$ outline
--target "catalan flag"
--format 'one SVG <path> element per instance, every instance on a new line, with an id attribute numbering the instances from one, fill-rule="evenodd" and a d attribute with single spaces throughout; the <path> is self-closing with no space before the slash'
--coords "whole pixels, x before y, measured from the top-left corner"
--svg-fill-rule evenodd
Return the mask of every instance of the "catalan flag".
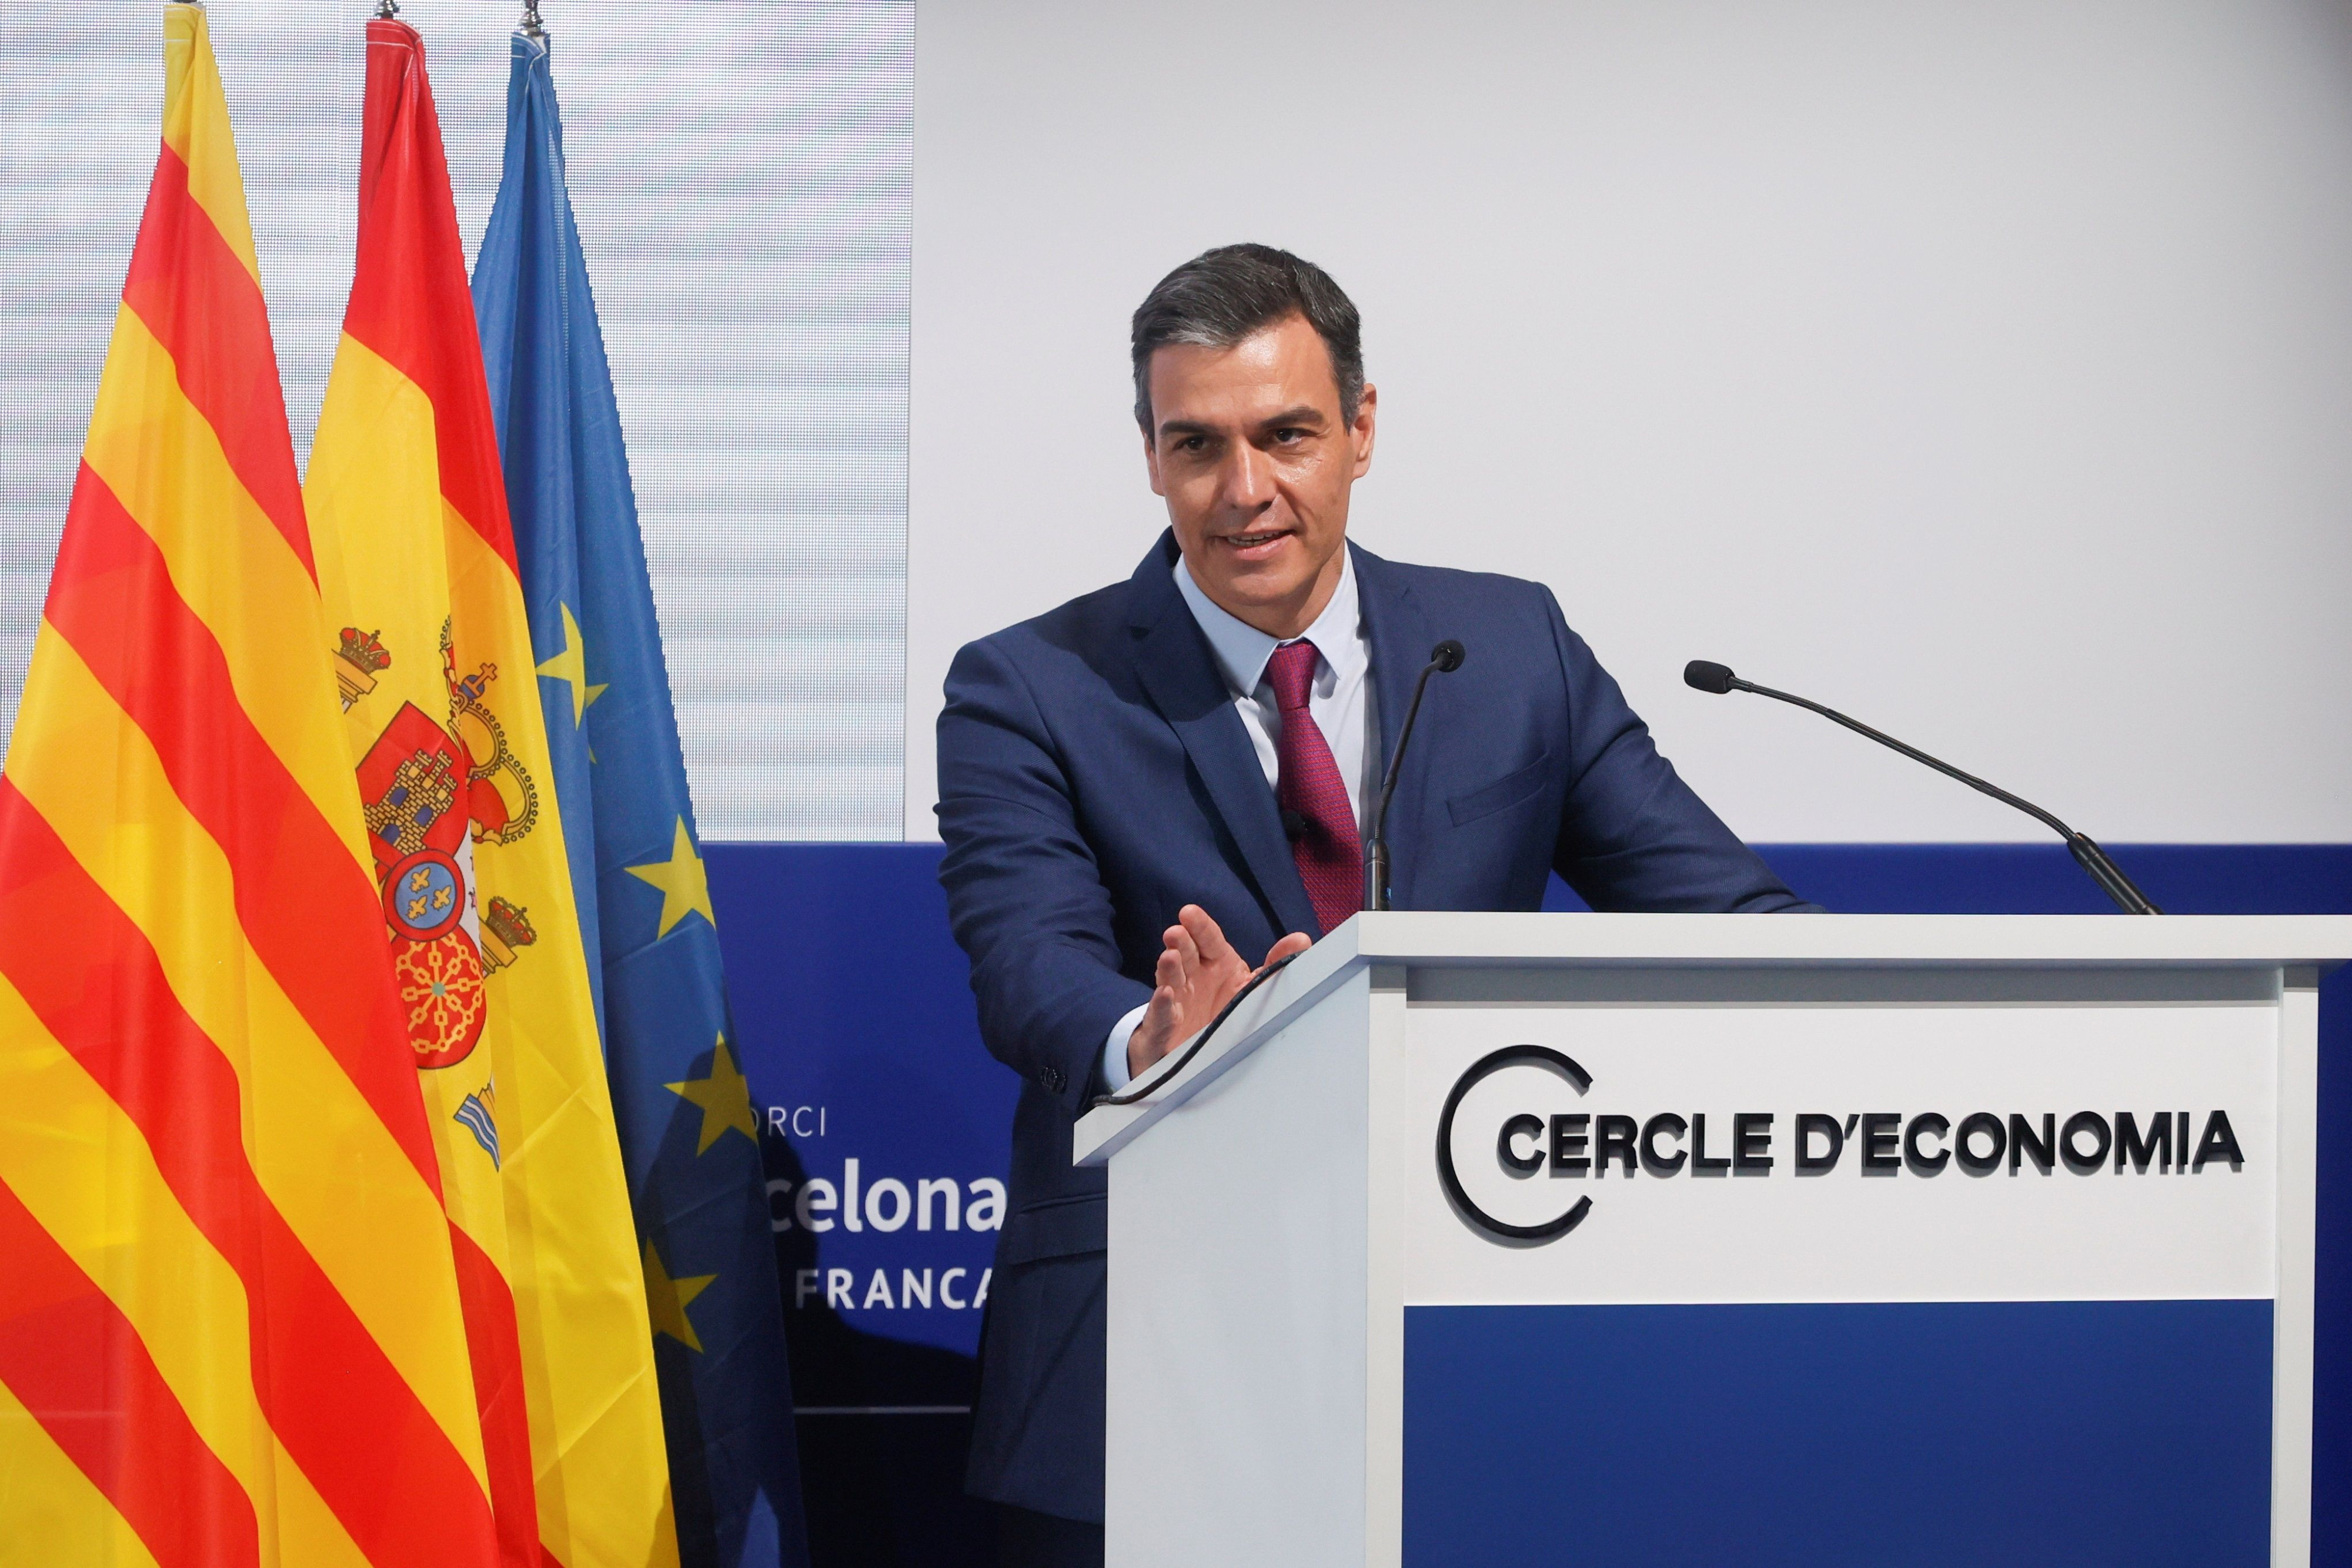
<path id="1" fill-rule="evenodd" d="M 482 362 L 443 147 L 419 35 L 396 19 L 368 24 L 355 276 L 306 480 L 344 717 L 347 768 L 354 768 L 407 1030 L 459 1251 L 492 1498 L 508 1561 L 538 1561 L 532 1544 L 565 1568 L 677 1562 L 644 1273 L 613 1119 Z"/>
<path id="2" fill-rule="evenodd" d="M 164 7 L 166 89 L 161 149 L 129 272 L 0 791 L 0 1560 L 47 1563 L 483 1565 L 496 1562 L 486 1466 L 436 1160 L 383 946 L 383 919 L 324 649 L 326 630 L 226 107 L 201 8 Z"/>
<path id="3" fill-rule="evenodd" d="M 757 1116 L 733 1040 L 715 930 L 614 392 L 566 182 L 562 131 L 543 37 L 513 37 L 504 171 L 473 280 L 534 643 L 534 654 L 581 926 L 600 958 L 606 1062 L 655 1308 L 653 1324 L 681 1556 L 693 1568 L 806 1563 L 782 1312 Z"/>

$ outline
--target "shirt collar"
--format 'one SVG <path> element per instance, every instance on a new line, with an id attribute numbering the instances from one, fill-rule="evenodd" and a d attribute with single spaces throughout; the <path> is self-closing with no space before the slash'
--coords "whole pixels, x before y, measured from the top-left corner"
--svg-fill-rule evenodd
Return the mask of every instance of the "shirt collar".
<path id="1" fill-rule="evenodd" d="M 1282 642 L 1249 625 L 1214 603 L 1198 585 L 1180 554 L 1172 570 L 1176 586 L 1207 640 L 1219 671 L 1232 693 L 1239 696 L 1252 696 L 1262 682 L 1267 661 Z M 1301 636 L 1313 642 L 1323 661 L 1342 679 L 1360 671 L 1369 660 L 1360 631 L 1358 592 L 1353 574 L 1352 553 L 1342 542 L 1342 575 L 1326 608 Z"/>

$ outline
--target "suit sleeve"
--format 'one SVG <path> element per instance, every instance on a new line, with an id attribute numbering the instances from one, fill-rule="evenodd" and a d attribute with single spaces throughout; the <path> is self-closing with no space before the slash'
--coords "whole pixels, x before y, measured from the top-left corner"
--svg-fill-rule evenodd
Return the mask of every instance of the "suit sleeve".
<path id="1" fill-rule="evenodd" d="M 1817 909 L 1796 896 L 1705 804 L 1659 753 L 1645 726 L 1582 640 L 1568 625 L 1549 589 L 1541 591 L 1566 683 L 1570 739 L 1569 779 L 1553 867 L 1593 909 L 1604 911 L 1760 912 Z"/>
<path id="2" fill-rule="evenodd" d="M 1075 1117 L 1095 1091 L 1107 1036 L 1124 1015 L 1150 1001 L 1151 988 L 1121 974 L 1112 901 L 1082 832 L 1059 750 L 1021 673 L 998 647 L 977 642 L 960 652 L 946 681 L 946 705 L 938 725 L 939 819 L 946 850 L 940 872 L 955 937 L 970 957 L 982 1038 L 992 1053 L 1056 1099 Z"/>

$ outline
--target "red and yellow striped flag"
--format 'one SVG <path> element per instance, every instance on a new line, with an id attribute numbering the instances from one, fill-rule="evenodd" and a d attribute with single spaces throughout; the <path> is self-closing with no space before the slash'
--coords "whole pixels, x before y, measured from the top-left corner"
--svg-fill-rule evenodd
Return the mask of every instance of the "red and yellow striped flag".
<path id="1" fill-rule="evenodd" d="M 95 406 L 0 793 L 0 1560 L 48 1563 L 441 1565 L 495 1562 L 486 1466 L 436 1155 L 382 944 L 384 923 L 324 651 L 325 627 L 235 148 L 202 9 L 166 5 L 163 139 Z"/>
<path id="2" fill-rule="evenodd" d="M 403 22 L 369 24 L 356 273 L 306 483 L 346 711 L 347 767 L 354 761 L 412 1043 L 459 1249 L 494 1502 L 509 1557 L 534 1542 L 564 1568 L 675 1563 L 677 1554 L 645 1285 L 572 890 L 481 353 L 440 134 L 418 35 Z"/>

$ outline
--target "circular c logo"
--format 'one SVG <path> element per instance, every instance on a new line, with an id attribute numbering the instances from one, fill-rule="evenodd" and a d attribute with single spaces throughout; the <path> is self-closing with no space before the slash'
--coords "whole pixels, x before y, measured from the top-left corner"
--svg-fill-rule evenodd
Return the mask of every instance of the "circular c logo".
<path id="1" fill-rule="evenodd" d="M 1522 1062 L 1552 1068 L 1569 1080 L 1580 1093 L 1590 1088 L 1591 1077 L 1574 1060 L 1557 1051 L 1530 1043 L 1505 1047 L 1479 1060 L 1456 1081 L 1444 1104 L 1437 1131 L 1436 1155 L 1440 1181 L 1449 1199 L 1466 1219 L 1496 1236 L 1515 1241 L 1548 1242 L 1575 1228 L 1591 1209 L 1591 1197 L 1582 1197 L 1562 1215 L 1534 1226 L 1513 1225 L 1487 1214 L 1470 1198 L 1460 1181 L 1453 1155 L 1452 1139 L 1455 1113 L 1469 1090 L 1496 1071 Z"/>

